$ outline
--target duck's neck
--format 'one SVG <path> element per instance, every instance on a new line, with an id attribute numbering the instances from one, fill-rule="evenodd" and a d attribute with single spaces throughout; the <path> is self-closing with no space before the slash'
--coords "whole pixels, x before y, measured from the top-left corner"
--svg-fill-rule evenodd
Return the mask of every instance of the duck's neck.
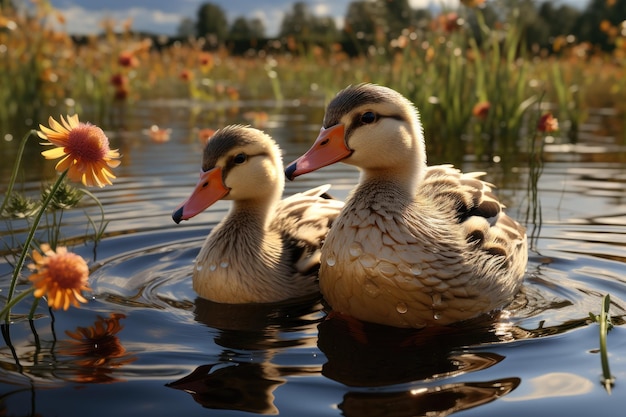
<path id="1" fill-rule="evenodd" d="M 246 200 L 234 201 L 226 220 L 238 227 L 244 227 L 250 231 L 248 232 L 262 233 L 266 230 L 268 225 L 271 220 L 273 211 L 277 202 L 272 199 L 263 200 Z"/>
<path id="2" fill-rule="evenodd" d="M 375 183 L 380 184 L 384 183 L 393 188 L 405 194 L 410 198 L 414 196 L 419 184 L 423 181 L 426 165 L 420 160 L 406 162 L 392 167 L 362 169 L 360 179 L 360 185 Z"/>

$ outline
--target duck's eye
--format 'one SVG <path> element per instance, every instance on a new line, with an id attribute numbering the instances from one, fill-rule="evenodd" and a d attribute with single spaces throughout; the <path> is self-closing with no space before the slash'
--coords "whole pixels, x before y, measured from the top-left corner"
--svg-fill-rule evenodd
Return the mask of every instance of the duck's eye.
<path id="1" fill-rule="evenodd" d="M 361 115 L 361 122 L 365 124 L 370 124 L 375 122 L 377 118 L 375 113 L 373 112 L 366 112 Z"/>
<path id="2" fill-rule="evenodd" d="M 244 153 L 239 153 L 241 154 L 237 154 L 233 159 L 233 162 L 236 164 L 243 164 L 247 159 L 247 155 Z"/>

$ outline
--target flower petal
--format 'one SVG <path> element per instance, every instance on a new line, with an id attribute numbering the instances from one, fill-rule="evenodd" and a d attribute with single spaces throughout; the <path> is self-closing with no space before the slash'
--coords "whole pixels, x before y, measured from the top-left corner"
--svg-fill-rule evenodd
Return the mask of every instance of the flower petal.
<path id="1" fill-rule="evenodd" d="M 46 159 L 56 159 L 66 155 L 64 148 L 60 147 L 55 148 L 40 152 L 45 158 Z"/>

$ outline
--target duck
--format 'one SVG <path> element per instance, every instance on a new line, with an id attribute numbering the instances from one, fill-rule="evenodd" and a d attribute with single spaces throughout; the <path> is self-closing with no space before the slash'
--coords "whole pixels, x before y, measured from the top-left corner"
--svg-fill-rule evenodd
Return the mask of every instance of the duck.
<path id="1" fill-rule="evenodd" d="M 448 326 L 490 314 L 494 316 L 510 303 L 521 288 L 528 258 L 526 228 L 505 213 L 505 207 L 493 193 L 493 185 L 482 180 L 484 172 L 464 173 L 450 165 L 427 166 L 423 131 L 418 110 L 411 101 L 395 90 L 384 86 L 366 83 L 349 86 L 338 93 L 327 105 L 320 134 L 308 151 L 287 166 L 284 174 L 291 179 L 340 161 L 360 169 L 358 183 L 348 196 L 324 243 L 319 274 L 319 284 L 322 295 L 334 313 L 347 315 L 357 320 L 404 328 L 423 328 L 429 326 Z"/>
<path id="2" fill-rule="evenodd" d="M 242 125 L 229 125 L 218 130 L 208 139 L 203 151 L 200 179 L 189 197 L 173 211 L 172 218 L 177 224 L 199 214 L 219 200 L 231 200 L 232 204 L 226 215 L 209 233 L 196 259 L 192 277 L 193 288 L 199 296 L 214 302 L 232 304 L 257 303 L 274 303 L 289 300 L 312 297 L 319 293 L 317 279 L 322 243 L 331 225 L 344 203 L 328 195 L 328 184 L 281 199 L 284 190 L 285 180 L 281 149 L 269 135 L 257 129 Z"/>

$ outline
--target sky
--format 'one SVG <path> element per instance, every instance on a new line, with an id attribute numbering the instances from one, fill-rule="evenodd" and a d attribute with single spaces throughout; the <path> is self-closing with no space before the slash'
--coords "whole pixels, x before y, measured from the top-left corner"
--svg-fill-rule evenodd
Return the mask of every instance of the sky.
<path id="1" fill-rule="evenodd" d="M 131 18 L 133 30 L 166 35 L 175 35 L 180 22 L 185 18 L 194 19 L 201 4 L 209 2 L 221 6 L 230 22 L 239 16 L 262 19 L 268 36 L 276 35 L 285 12 L 290 11 L 295 0 L 99 0 L 51 0 L 51 4 L 64 15 L 66 22 L 66 30 L 73 34 L 88 34 L 101 32 L 100 22 L 109 17 L 118 23 Z M 343 17 L 351 0 L 304 0 L 308 5 L 311 12 L 317 15 L 334 17 L 338 27 L 342 27 Z M 413 8 L 424 8 L 443 5 L 454 7 L 458 6 L 458 0 L 408 0 Z M 589 0 L 561 0 L 555 3 L 569 4 L 582 9 Z"/>

